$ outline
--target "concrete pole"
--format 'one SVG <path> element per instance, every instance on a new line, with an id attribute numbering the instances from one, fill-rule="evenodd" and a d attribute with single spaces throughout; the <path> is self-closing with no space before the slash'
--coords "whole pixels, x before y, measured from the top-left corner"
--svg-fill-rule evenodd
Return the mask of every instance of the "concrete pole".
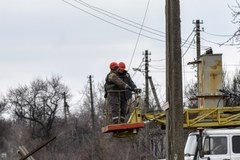
<path id="1" fill-rule="evenodd" d="M 180 9 L 179 0 L 166 0 L 166 100 L 169 104 L 169 108 L 167 111 L 167 124 L 166 128 L 167 134 L 167 160 L 184 160 L 184 144 L 183 123 L 183 104 L 182 99 L 183 101 L 182 94 L 182 74 L 181 43 L 180 20 Z"/>
<path id="2" fill-rule="evenodd" d="M 149 80 L 148 82 L 149 74 L 149 62 L 148 55 L 149 55 L 151 54 L 147 51 L 149 50 L 145 50 L 144 57 L 145 55 L 144 61 L 145 59 L 145 108 L 144 106 L 145 112 L 148 112 L 149 110 Z"/>

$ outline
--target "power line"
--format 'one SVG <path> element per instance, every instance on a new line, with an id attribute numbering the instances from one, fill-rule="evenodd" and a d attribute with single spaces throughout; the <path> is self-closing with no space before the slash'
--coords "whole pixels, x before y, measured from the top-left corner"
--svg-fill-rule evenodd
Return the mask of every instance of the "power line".
<path id="1" fill-rule="evenodd" d="M 150 1 L 151 0 L 148 0 L 147 6 L 145 12 L 141 27 L 138 35 L 137 40 L 135 44 L 134 50 L 130 61 L 128 69 L 130 68 L 134 55 L 139 41 L 142 30 L 143 24 L 144 24 L 148 9 Z"/>
<path id="2" fill-rule="evenodd" d="M 152 60 L 150 61 L 154 62 L 157 61 L 155 62 L 164 61 L 167 59 L 161 59 L 159 60 Z"/>
<path id="3" fill-rule="evenodd" d="M 75 2 L 93 10 L 100 13 L 112 18 L 123 23 L 127 24 L 131 26 L 142 30 L 141 33 L 139 33 L 130 29 L 109 21 L 85 10 L 71 3 L 66 1 L 67 0 L 61 0 L 64 2 L 82 11 L 88 14 L 105 22 L 115 26 L 122 29 L 138 35 L 141 36 L 154 40 L 162 42 L 166 43 L 165 42 L 165 40 L 164 40 L 150 36 L 143 34 L 142 35 L 142 31 L 145 31 L 152 34 L 157 36 L 164 37 L 165 34 L 164 32 L 157 30 L 143 25 L 140 27 L 135 25 L 140 25 L 140 24 L 118 15 L 102 9 L 89 4 L 81 0 L 74 0 Z M 236 46 L 240 45 L 240 44 L 228 43 L 228 44 L 223 42 L 221 43 L 208 40 L 202 37 L 200 37 L 202 40 L 219 46 Z M 188 51 L 191 45 L 193 50 L 194 48 L 192 45 L 193 41 L 189 42 L 188 40 L 192 34 L 192 31 L 191 33 L 185 41 L 184 38 L 181 46 L 186 48 L 185 44 L 189 44 L 189 45 L 187 49 Z M 215 36 L 223 37 L 232 36 L 230 35 L 225 35 L 215 34 L 209 33 L 204 31 L 203 33 L 204 33 Z M 164 35 L 159 34 L 152 32 L 153 31 L 160 33 L 164 34 Z M 128 23 L 123 21 L 124 20 L 133 23 L 133 24 Z M 205 48 L 209 48 L 209 46 L 206 46 L 200 45 Z M 146 28 L 148 29 L 143 29 Z M 151 31 L 148 30 L 153 30 Z"/>
<path id="4" fill-rule="evenodd" d="M 194 39 L 196 35 L 195 35 L 192 40 L 190 44 L 186 50 L 185 51 L 183 55 L 182 53 L 182 59 L 188 51 L 194 41 Z"/>
<path id="5" fill-rule="evenodd" d="M 184 39 L 184 43 L 180 46 L 183 47 L 191 36 L 194 32 L 194 28 L 191 33 L 189 35 L 185 41 Z"/>
<path id="6" fill-rule="evenodd" d="M 89 12 L 71 3 L 66 1 L 67 0 L 61 0 L 64 2 L 68 4 L 69 5 L 70 5 L 75 8 L 82 11 L 83 12 L 88 14 L 105 22 L 120 28 L 133 33 L 135 34 L 139 34 L 140 33 L 131 30 L 127 28 L 123 27 L 119 25 L 104 19 Z M 162 42 L 165 42 L 165 40 L 162 40 L 157 38 L 151 37 L 141 33 L 140 35 L 147 38 Z"/>
<path id="7" fill-rule="evenodd" d="M 129 25 L 139 29 L 139 27 L 128 23 L 123 21 L 124 20 L 131 22 L 132 23 L 137 25 L 141 25 L 140 24 L 133 21 L 129 20 L 125 18 L 110 12 L 94 6 L 90 5 L 87 3 L 81 0 L 73 0 L 76 2 L 80 4 L 85 6 L 86 7 L 96 11 L 107 16 L 112 18 L 121 22 Z M 120 25 L 116 24 L 98 16 L 91 13 L 83 9 L 78 6 L 77 6 L 72 3 L 65 0 L 62 0 L 62 1 L 75 8 L 82 11 L 83 12 L 92 16 L 105 22 L 115 26 L 122 29 L 130 32 L 135 34 L 139 34 L 138 32 L 134 31 Z M 164 32 L 151 28 L 143 25 L 142 27 L 142 31 L 143 30 L 150 33 L 155 35 L 158 36 L 165 38 L 165 35 L 164 37 L 165 33 Z M 164 42 L 166 41 L 158 38 L 157 38 L 146 35 L 141 33 L 140 35 L 147 38 L 158 41 L 166 43 Z M 164 34 L 164 35 L 162 35 L 152 32 L 153 31 L 161 33 Z M 151 31 L 150 31 L 143 28 L 147 28 L 151 30 L 153 30 Z M 185 43 L 190 43 L 185 40 L 184 44 Z M 123 19 L 123 20 L 121 20 L 117 19 L 119 18 Z M 109 14 L 114 15 L 112 16 L 108 15 Z M 115 18 L 115 17 L 119 17 L 117 18 Z"/>
<path id="8" fill-rule="evenodd" d="M 167 71 L 165 70 L 152 70 L 149 72 L 154 73 L 165 73 Z M 188 74 L 192 73 L 191 74 L 195 72 L 193 71 L 185 71 L 185 70 L 181 72 L 186 73 L 190 73 Z"/>
<path id="9" fill-rule="evenodd" d="M 135 71 L 132 76 L 133 78 L 134 76 L 137 72 L 137 71 L 141 71 L 140 67 L 144 66 L 142 65 L 143 61 L 143 59 L 137 68 L 134 68 L 134 72 Z"/>
<path id="10" fill-rule="evenodd" d="M 209 33 L 204 30 L 202 32 L 209 35 L 220 37 L 232 37 L 234 35 L 227 35 L 217 34 Z"/>
<path id="11" fill-rule="evenodd" d="M 136 28 L 141 29 L 141 24 L 135 22 L 122 17 L 118 15 L 114 14 L 110 12 L 94 6 L 90 5 L 87 3 L 81 0 L 74 0 L 78 3 L 84 5 L 84 6 L 89 8 L 104 15 L 121 22 Z M 158 36 L 163 37 L 165 38 L 165 34 L 165 33 L 149 27 L 147 27 L 143 25 L 142 28 L 142 30 Z M 146 29 L 143 28 L 147 28 L 151 30 L 156 31 L 154 32 L 153 32 Z M 155 32 L 158 32 L 164 34 L 164 35 L 163 35 L 156 33 Z M 127 23 L 130 22 L 132 23 Z M 132 24 L 137 24 L 135 25 Z M 127 22 L 125 21 L 129 21 Z M 124 20 L 121 20 L 122 19 Z M 136 26 L 137 25 L 139 26 Z"/>
<path id="12" fill-rule="evenodd" d="M 208 40 L 204 38 L 200 37 L 201 39 L 207 42 L 220 46 L 236 46 L 240 45 L 240 44 L 232 44 L 234 43 L 228 44 L 223 42 L 223 43 L 216 42 Z"/>
<path id="13" fill-rule="evenodd" d="M 163 67 L 150 66 L 148 67 L 159 70 L 165 70 L 167 68 L 165 66 Z"/>
<path id="14" fill-rule="evenodd" d="M 157 35 L 161 37 L 164 37 L 164 39 L 166 34 L 164 32 L 148 27 L 140 24 L 133 21 L 120 16 L 111 12 L 105 10 L 98 7 L 97 7 L 90 5 L 87 3 L 81 0 L 74 0 L 77 2 L 84 5 L 85 6 L 90 8 L 107 16 L 114 19 L 129 25 L 139 29 L 139 28 L 143 30 L 144 31 Z M 134 23 L 132 24 L 140 25 L 140 27 L 133 25 L 129 23 L 127 23 L 119 19 L 115 18 L 115 17 L 117 17 L 129 22 Z M 157 34 L 148 30 L 147 30 L 143 28 L 147 28 L 154 31 L 159 32 L 163 34 L 164 34 L 164 36 L 159 34 Z M 182 45 L 183 47 L 185 43 L 186 44 L 188 40 L 188 37 L 187 40 L 184 40 L 184 44 Z M 106 13 L 103 13 L 104 11 Z M 114 15 L 112 16 L 111 16 L 109 15 Z M 103 12 L 101 12 L 102 10 Z M 113 16 L 114 16 L 115 16 L 114 18 Z M 192 32 L 193 34 L 193 31 Z"/>

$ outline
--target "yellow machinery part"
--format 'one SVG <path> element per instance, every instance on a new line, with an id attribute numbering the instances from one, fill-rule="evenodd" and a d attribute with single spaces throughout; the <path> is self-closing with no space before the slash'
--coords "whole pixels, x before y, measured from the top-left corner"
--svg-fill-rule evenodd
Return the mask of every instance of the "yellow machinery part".
<path id="1" fill-rule="evenodd" d="M 220 127 L 235 126 L 239 126 L 240 124 L 240 106 L 234 106 L 236 107 L 231 107 L 211 108 L 204 108 L 198 109 L 200 108 L 188 109 L 184 109 L 183 112 L 184 116 L 184 120 L 183 124 L 184 128 L 188 128 L 207 127 Z M 166 113 L 164 112 L 161 112 L 157 113 L 148 113 L 143 115 L 143 119 L 144 119 L 157 122 L 165 125 L 166 123 Z"/>

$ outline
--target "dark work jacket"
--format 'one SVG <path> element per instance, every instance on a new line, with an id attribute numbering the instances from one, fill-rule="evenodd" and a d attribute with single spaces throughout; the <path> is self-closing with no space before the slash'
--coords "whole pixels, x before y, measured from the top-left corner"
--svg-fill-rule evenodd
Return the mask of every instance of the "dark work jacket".
<path id="1" fill-rule="evenodd" d="M 132 80 L 129 74 L 125 69 L 123 72 L 124 73 L 118 73 L 119 78 L 121 79 L 128 85 L 133 89 L 137 88 L 136 87 L 136 86 Z M 132 94 L 130 90 L 126 90 L 124 94 L 125 94 L 125 98 L 128 100 L 132 98 Z"/>
<path id="2" fill-rule="evenodd" d="M 105 93 L 106 93 L 110 91 L 119 90 L 123 90 L 125 89 L 127 84 L 125 83 L 124 82 L 122 79 L 120 79 L 115 71 L 112 71 L 106 76 L 104 88 L 105 89 Z"/>

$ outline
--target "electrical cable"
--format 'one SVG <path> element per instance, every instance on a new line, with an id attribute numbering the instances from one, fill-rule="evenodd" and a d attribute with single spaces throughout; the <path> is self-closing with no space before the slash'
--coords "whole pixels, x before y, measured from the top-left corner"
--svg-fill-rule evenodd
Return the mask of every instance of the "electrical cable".
<path id="1" fill-rule="evenodd" d="M 61 0 L 64 2 L 68 4 L 69 5 L 70 5 L 75 8 L 82 11 L 83 12 L 88 14 L 105 22 L 120 28 L 135 34 L 139 34 L 140 33 L 131 30 L 127 28 L 121 26 L 112 22 L 106 20 L 87 11 L 71 3 L 66 1 L 67 0 Z M 140 35 L 147 38 L 162 42 L 165 42 L 165 40 L 162 40 L 157 38 L 151 37 L 141 33 Z"/>
<path id="2" fill-rule="evenodd" d="M 138 39 L 141 37 L 139 36 L 141 36 L 158 41 L 164 42 L 165 44 L 165 40 L 160 39 L 156 38 L 143 34 L 142 35 L 142 31 L 145 31 L 158 36 L 164 37 L 164 36 L 145 29 L 143 28 L 147 28 L 156 32 L 163 33 L 165 36 L 165 33 L 149 27 L 145 26 L 142 24 L 140 28 L 140 29 L 141 29 L 139 33 L 137 32 L 122 26 L 109 21 L 105 19 L 95 15 L 65 0 L 61 0 L 64 2 L 86 13 L 105 22 L 113 25 L 120 28 L 135 34 L 138 34 Z M 91 5 L 81 0 L 73 0 L 76 2 L 95 11 L 105 15 L 123 23 L 124 23 L 139 29 L 139 27 L 137 25 L 140 25 L 140 24 L 122 17 L 118 15 L 102 9 Z M 187 39 L 183 41 L 181 47 L 186 47 L 185 44 L 189 44 L 188 48 L 187 49 L 183 55 L 184 56 L 190 48 L 190 46 L 193 50 L 195 48 L 191 47 L 193 42 L 194 41 L 189 42 L 188 40 L 191 36 L 194 30 L 190 33 L 190 34 Z M 232 44 L 220 43 L 216 42 L 207 40 L 202 37 L 199 37 L 203 40 L 207 42 L 212 43 L 219 46 L 236 46 L 240 44 L 236 44 L 230 43 Z M 204 31 L 203 33 L 209 34 L 209 35 L 225 37 L 231 35 L 220 35 L 209 33 Z M 130 62 L 129 69 L 131 66 L 132 60 L 136 50 L 135 48 Z M 124 20 L 130 22 L 136 25 L 134 25 L 131 24 L 123 21 Z M 138 40 L 137 40 L 135 47 L 136 49 L 139 40 Z M 201 47 L 210 48 L 207 46 L 203 46 Z"/>
<path id="3" fill-rule="evenodd" d="M 165 65 L 159 66 L 153 65 L 149 65 L 150 68 L 159 69 L 165 69 Z"/>
<path id="4" fill-rule="evenodd" d="M 205 33 L 209 35 L 220 37 L 232 37 L 234 35 L 223 35 L 217 34 L 209 33 L 204 30 L 203 29 L 202 33 Z"/>
<path id="5" fill-rule="evenodd" d="M 140 37 L 142 31 L 143 25 L 144 24 L 148 9 L 150 2 L 150 0 L 148 0 L 147 6 L 145 11 L 144 16 L 140 30 L 138 35 L 137 40 L 135 44 L 134 50 L 129 64 L 128 69 L 130 68 L 133 58 L 135 54 L 136 50 Z"/>
<path id="6" fill-rule="evenodd" d="M 141 66 L 142 67 L 143 60 L 142 60 L 138 67 L 136 69 L 132 76 L 133 78 L 134 76 L 137 72 L 138 68 L 139 70 Z"/>
<path id="7" fill-rule="evenodd" d="M 151 70 L 151 72 L 165 72 L 166 70 L 165 66 L 164 68 L 158 68 L 150 66 L 148 67 L 151 68 L 155 69 L 156 70 Z M 193 73 L 193 71 L 189 70 L 188 71 L 184 70 L 181 72 L 188 73 Z M 185 66 L 184 64 L 183 66 Z"/>
<path id="8" fill-rule="evenodd" d="M 197 36 L 195 35 L 192 40 L 190 44 L 184 53 L 183 55 L 182 53 L 182 59 L 188 51 L 191 46 L 193 42 L 195 37 Z"/>
<path id="9" fill-rule="evenodd" d="M 201 45 L 201 47 L 206 49 L 211 47 L 209 46 Z M 195 37 L 199 36 L 195 34 Z M 200 35 L 199 37 L 201 38 Z M 194 49 L 196 49 L 195 47 Z M 191 43 L 192 43 L 192 42 L 191 41 Z"/>
<path id="10" fill-rule="evenodd" d="M 202 40 L 207 42 L 210 43 L 220 46 L 221 46 L 221 43 L 215 42 L 208 40 L 207 40 L 202 37 L 200 37 L 201 39 Z"/>
<path id="11" fill-rule="evenodd" d="M 90 5 L 87 3 L 81 0 L 73 0 L 80 4 L 84 5 L 84 6 L 89 8 L 104 15 L 116 20 L 131 26 L 136 28 L 140 29 L 141 26 L 142 25 L 140 24 L 135 22 L 122 17 L 117 15 L 110 12 L 94 6 Z M 142 30 L 158 36 L 163 37 L 164 37 L 165 39 L 165 33 L 151 28 L 149 27 L 143 26 Z M 148 30 L 143 28 L 148 28 L 152 30 L 156 31 L 154 32 Z M 156 33 L 155 32 L 159 32 L 163 34 L 164 34 L 164 35 L 163 35 Z M 137 25 L 139 25 L 140 27 L 136 26 Z M 126 21 L 129 21 L 127 22 L 124 22 Z M 132 25 L 134 24 L 136 24 L 136 25 Z M 132 22 L 130 23 L 128 23 L 129 22 Z M 122 20 L 120 19 L 124 19 Z M 123 20 L 124 20 L 126 20 L 124 21 Z M 131 23 L 134 23 L 132 24 Z"/>
<path id="12" fill-rule="evenodd" d="M 154 62 L 157 61 L 155 62 L 164 61 L 167 59 L 161 59 L 159 60 L 152 60 L 150 61 Z"/>
<path id="13" fill-rule="evenodd" d="M 122 21 L 125 20 L 135 24 L 137 25 L 141 25 L 140 24 L 122 17 L 110 12 L 94 6 L 90 5 L 87 3 L 81 0 L 74 0 L 74 1 L 87 7 L 100 13 L 112 18 L 121 22 L 137 28 L 140 28 L 136 26 Z M 136 32 L 127 28 L 114 23 L 104 19 L 89 12 L 71 3 L 66 1 L 67 0 L 61 0 L 64 2 L 76 8 L 77 9 L 81 10 L 81 11 L 86 13 L 105 22 L 120 28 L 135 34 L 140 34 Z M 166 43 L 165 42 L 165 40 L 160 39 L 146 35 L 141 33 L 140 35 L 147 38 L 158 41 Z M 142 28 L 147 28 L 156 32 L 157 32 L 161 33 L 165 35 L 165 33 L 161 31 L 148 27 L 143 25 Z M 141 29 L 147 32 L 151 33 L 158 36 L 166 38 L 165 37 L 165 36 L 155 33 L 145 29 Z M 191 42 L 187 42 L 185 39 L 185 43 L 189 43 Z M 119 20 L 118 18 L 124 19 L 122 20 Z M 108 15 L 109 14 L 114 15 L 112 16 Z M 116 17 L 119 17 L 117 18 L 114 18 Z"/>
<path id="14" fill-rule="evenodd" d="M 216 42 L 212 41 L 206 39 L 201 36 L 200 39 L 209 43 L 210 43 L 220 46 L 236 46 L 240 45 L 240 44 L 232 44 L 234 43 L 228 44 L 223 42 L 223 43 Z"/>
<path id="15" fill-rule="evenodd" d="M 120 16 L 111 12 L 105 10 L 98 7 L 97 7 L 90 5 L 87 3 L 81 0 L 77 0 L 80 1 L 86 5 L 91 6 L 91 7 L 96 9 L 99 10 L 100 10 L 108 14 L 110 14 L 114 16 L 127 21 L 140 26 L 142 25 L 138 23 L 128 19 Z M 156 32 L 157 32 L 161 33 L 165 35 L 165 32 L 161 31 L 158 30 L 150 27 L 146 26 L 143 25 L 143 28 L 147 28 Z"/>
<path id="16" fill-rule="evenodd" d="M 192 31 L 184 42 L 181 46 L 182 48 L 184 46 L 192 34 L 193 34 L 194 30 L 194 28 Z"/>

